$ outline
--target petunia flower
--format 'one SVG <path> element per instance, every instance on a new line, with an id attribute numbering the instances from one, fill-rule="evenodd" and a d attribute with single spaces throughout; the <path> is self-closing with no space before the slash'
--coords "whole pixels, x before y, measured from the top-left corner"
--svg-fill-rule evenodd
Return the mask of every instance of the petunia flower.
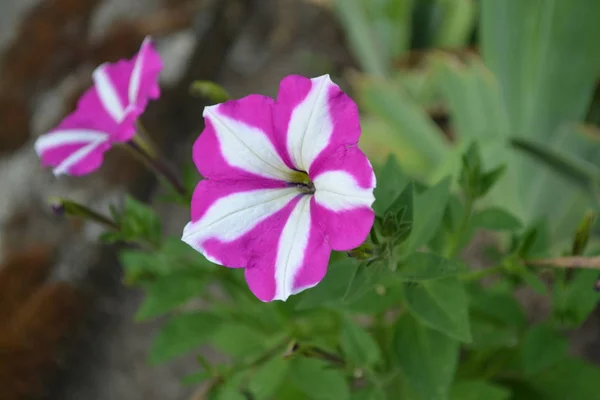
<path id="1" fill-rule="evenodd" d="M 370 162 L 357 146 L 361 131 L 357 106 L 328 76 L 309 79 L 298 76 L 289 76 L 281 82 L 276 102 L 267 96 L 255 95 L 205 108 L 204 113 L 206 127 L 192 148 L 194 161 L 203 178 L 194 191 L 191 207 L 191 221 L 185 227 L 182 239 L 215 263 L 232 268 L 245 268 L 245 276 L 250 289 L 262 301 L 285 300 L 292 295 L 314 286 L 325 277 L 331 250 L 346 251 L 358 246 L 366 239 L 375 218 L 371 208 L 374 198 L 375 177 Z"/>
<path id="2" fill-rule="evenodd" d="M 160 94 L 158 83 L 158 76 L 162 68 L 161 58 L 154 48 L 151 40 L 148 36 L 143 42 L 138 53 L 129 60 L 121 60 L 115 63 L 105 63 L 96 68 L 93 74 L 93 86 L 87 90 L 79 100 L 75 111 L 69 115 L 53 130 L 39 137 L 34 146 L 44 166 L 51 166 L 55 175 L 84 175 L 99 168 L 103 160 L 103 155 L 114 143 L 130 141 L 135 134 L 135 122 L 144 111 L 149 100 L 158 98 Z"/>

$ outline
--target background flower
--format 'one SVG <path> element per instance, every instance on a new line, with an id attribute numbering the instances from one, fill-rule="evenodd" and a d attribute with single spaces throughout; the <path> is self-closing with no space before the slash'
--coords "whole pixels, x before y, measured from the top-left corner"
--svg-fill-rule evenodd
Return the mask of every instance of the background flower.
<path id="1" fill-rule="evenodd" d="M 55 175 L 82 175 L 94 171 L 101 165 L 104 153 L 116 142 L 126 142 L 135 135 L 135 122 L 145 109 L 149 99 L 159 98 L 158 76 L 162 68 L 162 62 L 159 55 L 153 47 L 151 40 L 148 36 L 143 42 L 139 52 L 129 60 L 122 60 L 115 63 L 105 63 L 96 68 L 93 74 L 94 85 L 86 91 L 79 101 L 76 110 L 65 118 L 57 128 L 42 136 L 35 142 L 35 150 L 41 158 L 43 166 L 52 166 Z"/>

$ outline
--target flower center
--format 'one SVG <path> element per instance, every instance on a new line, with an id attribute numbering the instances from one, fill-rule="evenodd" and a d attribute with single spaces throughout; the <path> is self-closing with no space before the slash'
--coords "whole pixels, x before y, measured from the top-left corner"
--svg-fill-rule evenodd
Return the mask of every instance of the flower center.
<path id="1" fill-rule="evenodd" d="M 307 173 L 303 171 L 295 171 L 290 178 L 290 184 L 298 188 L 302 194 L 314 194 L 316 190 L 314 184 L 310 179 Z"/>

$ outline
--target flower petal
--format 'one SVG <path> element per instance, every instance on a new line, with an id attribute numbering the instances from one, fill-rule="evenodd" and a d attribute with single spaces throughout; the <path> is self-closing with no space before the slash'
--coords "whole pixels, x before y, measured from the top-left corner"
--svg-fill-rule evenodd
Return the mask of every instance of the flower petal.
<path id="1" fill-rule="evenodd" d="M 205 129 L 194 145 L 194 160 L 200 173 L 205 177 L 212 179 L 241 179 L 266 178 L 287 181 L 293 172 L 284 160 L 283 146 L 275 141 L 272 123 L 272 110 L 273 100 L 263 96 L 253 95 L 245 98 L 205 108 L 204 115 L 206 124 Z"/>
<path id="2" fill-rule="evenodd" d="M 244 267 L 247 263 L 253 247 L 254 241 L 259 240 L 261 235 L 270 230 L 268 222 L 298 196 L 298 189 L 286 187 L 283 183 L 265 180 L 243 181 L 233 182 L 229 181 L 221 182 L 209 180 L 203 180 L 198 185 L 194 193 L 192 201 L 192 220 L 184 229 L 182 240 L 202 253 L 212 261 L 230 267 Z"/>
<path id="3" fill-rule="evenodd" d="M 311 177 L 315 185 L 316 216 L 323 225 L 332 249 L 342 251 L 349 250 L 358 246 L 365 240 L 373 224 L 374 216 L 371 206 L 374 201 L 373 191 L 376 182 L 372 167 L 365 155 L 356 146 L 348 148 L 340 148 L 328 158 L 328 162 L 317 169 Z"/>
<path id="4" fill-rule="evenodd" d="M 294 205 L 284 222 L 279 226 L 271 227 L 279 235 L 276 243 L 267 242 L 262 248 L 263 252 L 252 258 L 245 271 L 246 279 L 252 292 L 262 301 L 285 300 L 290 296 L 312 287 L 322 280 L 326 274 L 328 262 L 331 250 L 324 238 L 323 232 L 318 225 L 314 210 L 314 202 L 311 196 L 302 196 Z"/>
<path id="5" fill-rule="evenodd" d="M 310 79 L 299 76 L 288 76 L 281 82 L 276 104 L 274 121 L 277 129 L 285 138 L 289 157 L 297 168 L 310 173 L 314 163 L 321 158 L 327 158 L 330 152 L 343 145 L 352 145 L 357 143 L 360 135 L 360 126 L 358 110 L 353 100 L 340 90 L 331 80 L 328 74 L 317 78 Z"/>
<path id="6" fill-rule="evenodd" d="M 146 107 L 149 99 L 155 99 L 159 97 L 160 91 L 158 84 L 158 76 L 162 68 L 162 62 L 159 55 L 154 48 L 150 38 L 146 38 L 137 54 L 129 60 L 122 60 L 115 63 L 106 63 L 99 66 L 93 73 L 94 85 L 83 95 L 78 104 L 78 111 L 87 115 L 89 119 L 94 121 L 94 126 L 111 134 L 111 141 L 128 141 L 135 133 L 134 121 L 142 114 Z"/>
<path id="7" fill-rule="evenodd" d="M 110 146 L 108 133 L 86 128 L 85 120 L 81 121 L 77 114 L 72 114 L 64 119 L 57 129 L 39 137 L 34 146 L 36 152 L 40 157 L 44 166 L 50 166 L 54 167 L 53 173 L 57 176 L 65 174 L 74 175 L 81 175 L 89 173 L 100 167 L 103 159 L 103 154 Z"/>

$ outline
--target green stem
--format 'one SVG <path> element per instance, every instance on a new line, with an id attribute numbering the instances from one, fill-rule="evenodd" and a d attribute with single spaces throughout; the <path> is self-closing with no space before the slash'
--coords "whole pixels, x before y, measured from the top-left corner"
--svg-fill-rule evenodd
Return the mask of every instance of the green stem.
<path id="1" fill-rule="evenodd" d="M 150 169 L 159 177 L 162 178 L 171 185 L 176 192 L 183 196 L 187 195 L 187 191 L 177 175 L 173 173 L 172 169 L 167 164 L 160 156 L 155 148 L 147 137 L 145 129 L 138 122 L 138 130 L 131 141 L 127 142 L 125 147 L 129 150 L 145 164 Z"/>
<path id="2" fill-rule="evenodd" d="M 119 226 L 110 218 L 95 211 L 83 205 L 73 201 L 61 198 L 53 198 L 49 200 L 49 202 L 52 209 L 57 215 L 63 215 L 79 217 L 89 220 L 104 226 L 112 230 L 116 231 L 120 230 Z"/>

